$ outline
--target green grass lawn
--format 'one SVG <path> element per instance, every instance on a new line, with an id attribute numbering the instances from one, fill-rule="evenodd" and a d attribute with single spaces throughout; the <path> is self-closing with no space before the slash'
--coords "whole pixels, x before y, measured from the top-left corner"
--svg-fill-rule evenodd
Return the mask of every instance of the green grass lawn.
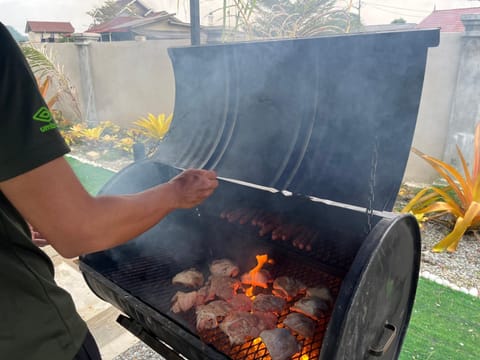
<path id="1" fill-rule="evenodd" d="M 70 165 L 73 169 L 80 181 L 89 193 L 94 195 L 98 193 L 101 188 L 115 173 L 109 170 L 103 168 L 90 165 L 79 161 L 73 158 L 67 156 L 66 158 Z"/>
<path id="2" fill-rule="evenodd" d="M 475 360 L 480 359 L 480 299 L 455 291 L 427 280 L 421 279 L 418 288 L 412 316 L 400 357 L 400 360 L 414 359 L 419 360 Z M 66 158 L 86 189 L 92 194 L 96 194 L 107 181 L 113 176 L 114 172 L 86 164 L 71 158 Z"/>
<path id="3" fill-rule="evenodd" d="M 480 359 L 480 299 L 455 291 L 427 280 L 421 279 L 419 283 L 411 320 L 400 358 L 401 360 L 412 359 L 449 360 Z"/>

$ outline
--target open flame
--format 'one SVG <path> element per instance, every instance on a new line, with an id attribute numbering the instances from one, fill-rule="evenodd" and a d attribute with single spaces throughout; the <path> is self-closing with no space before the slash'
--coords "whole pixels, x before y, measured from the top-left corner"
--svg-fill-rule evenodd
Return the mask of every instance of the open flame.
<path id="1" fill-rule="evenodd" d="M 260 272 L 265 263 L 273 263 L 273 260 L 268 258 L 267 253 L 262 255 L 256 255 L 257 265 L 246 274 L 246 276 L 242 277 L 242 282 L 252 285 L 246 290 L 245 294 L 250 297 L 254 297 L 254 290 L 256 286 L 264 288 L 267 288 L 268 286 L 265 281 L 263 281 L 259 275 Z"/>

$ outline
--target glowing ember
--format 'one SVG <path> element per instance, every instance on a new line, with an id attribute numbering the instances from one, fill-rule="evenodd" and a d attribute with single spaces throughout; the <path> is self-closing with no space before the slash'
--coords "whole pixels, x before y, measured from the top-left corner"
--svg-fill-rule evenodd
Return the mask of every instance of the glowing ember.
<path id="1" fill-rule="evenodd" d="M 261 342 L 261 338 L 259 337 L 258 337 L 254 339 L 252 343 L 254 345 L 256 345 L 260 343 Z"/>
<path id="2" fill-rule="evenodd" d="M 309 356 L 307 355 L 302 355 L 300 358 L 300 360 L 309 360 Z"/>

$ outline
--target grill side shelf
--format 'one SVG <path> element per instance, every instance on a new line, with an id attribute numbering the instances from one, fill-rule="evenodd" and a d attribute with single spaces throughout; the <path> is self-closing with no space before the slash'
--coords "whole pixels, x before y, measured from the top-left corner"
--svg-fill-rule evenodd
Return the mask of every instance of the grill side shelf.
<path id="1" fill-rule="evenodd" d="M 143 331 L 150 336 L 150 340 L 155 340 L 155 336 L 176 349 L 182 349 L 182 354 L 191 360 L 203 360 L 206 358 L 214 360 L 227 360 L 228 358 L 206 344 L 174 322 L 131 295 L 115 284 L 104 277 L 82 261 L 78 265 L 89 287 L 97 296 L 113 305 L 140 324 L 144 328 Z M 160 341 L 158 346 L 153 348 L 156 352 L 163 345 Z M 159 353 L 166 357 L 168 354 Z M 137 328 L 137 332 L 143 332 Z M 151 345 L 147 341 L 146 345 Z"/>

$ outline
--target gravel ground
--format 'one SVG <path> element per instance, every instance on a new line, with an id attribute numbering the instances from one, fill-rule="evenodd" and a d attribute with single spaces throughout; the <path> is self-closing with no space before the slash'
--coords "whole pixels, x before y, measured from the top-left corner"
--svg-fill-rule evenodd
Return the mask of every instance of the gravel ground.
<path id="1" fill-rule="evenodd" d="M 164 360 L 164 358 L 154 351 L 152 349 L 142 342 L 138 342 L 138 343 L 128 349 L 128 350 L 114 358 L 113 360 Z"/>

